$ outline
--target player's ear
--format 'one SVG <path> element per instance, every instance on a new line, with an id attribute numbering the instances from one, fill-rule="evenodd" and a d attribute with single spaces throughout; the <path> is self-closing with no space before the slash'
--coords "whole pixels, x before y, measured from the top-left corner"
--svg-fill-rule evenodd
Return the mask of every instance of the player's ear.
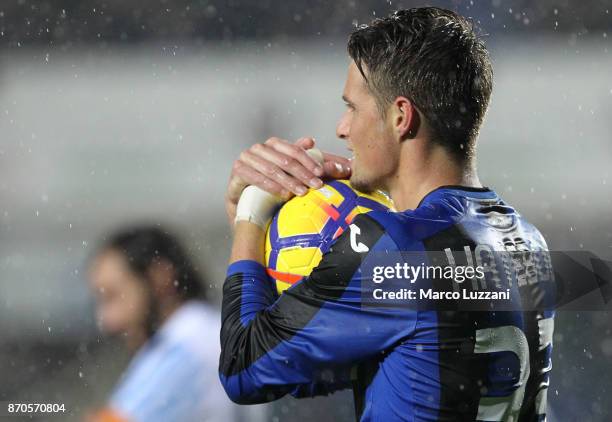
<path id="1" fill-rule="evenodd" d="M 391 114 L 391 120 L 393 125 L 393 129 L 397 135 L 398 139 L 402 141 L 406 139 L 412 139 L 416 137 L 420 126 L 420 116 L 414 104 L 406 97 L 402 96 L 398 96 L 392 104 L 389 111 Z"/>
<path id="2" fill-rule="evenodd" d="M 163 259 L 157 259 L 152 263 L 147 272 L 152 285 L 153 290 L 156 295 L 172 296 L 176 292 L 176 288 L 174 284 L 176 272 L 173 265 L 167 260 L 162 258 Z"/>

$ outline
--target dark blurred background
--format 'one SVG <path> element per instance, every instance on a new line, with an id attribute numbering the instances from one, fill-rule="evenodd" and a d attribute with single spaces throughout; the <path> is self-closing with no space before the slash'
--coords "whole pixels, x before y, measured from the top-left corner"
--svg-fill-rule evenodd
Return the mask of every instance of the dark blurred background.
<path id="1" fill-rule="evenodd" d="M 451 9 L 470 17 L 492 34 L 516 34 L 538 32 L 574 33 L 578 35 L 597 34 L 610 29 L 610 1 L 547 0 L 539 1 L 516 0 L 466 1 L 461 0 L 428 2 L 398 1 L 298 1 L 284 2 L 268 0 L 257 1 L 249 0 L 210 1 L 206 0 L 148 0 L 83 1 L 73 0 L 39 1 L 17 0 L 3 5 L 0 21 L 4 44 L 9 46 L 39 44 L 51 44 L 63 46 L 85 43 L 130 43 L 173 40 L 191 42 L 284 39 L 291 38 L 344 37 L 352 24 L 367 22 L 373 17 L 387 14 L 392 9 L 429 5 L 434 5 Z"/>
<path id="2" fill-rule="evenodd" d="M 323 149 L 344 152 L 343 144 L 334 140 L 334 127 L 344 105 L 340 99 L 347 63 L 344 44 L 352 27 L 402 7 L 434 5 L 450 8 L 472 18 L 489 46 L 494 61 L 495 85 L 492 103 L 480 140 L 480 178 L 542 229 L 552 250 L 590 250 L 609 260 L 612 256 L 612 1 L 440 1 L 423 3 L 408 1 L 188 1 L 184 0 L 44 1 L 17 0 L 0 3 L 0 381 L 0 401 L 65 402 L 70 412 L 60 420 L 80 420 L 84 411 L 103 403 L 128 358 L 119 345 L 100 337 L 94 323 L 92 299 L 86 284 L 86 261 L 106 232 L 129 222 L 165 223 L 182 235 L 193 256 L 207 272 L 210 295 L 218 302 L 228 251 L 229 230 L 223 211 L 223 194 L 232 161 L 246 146 L 274 135 L 292 139 L 305 135 L 315 136 Z M 548 392 L 552 420 L 608 421 L 611 417 L 610 387 L 612 350 L 611 316 L 605 312 L 559 312 L 556 323 L 552 382 Z M 266 420 L 352 420 L 350 393 L 327 402 L 284 400 L 268 408 Z"/>

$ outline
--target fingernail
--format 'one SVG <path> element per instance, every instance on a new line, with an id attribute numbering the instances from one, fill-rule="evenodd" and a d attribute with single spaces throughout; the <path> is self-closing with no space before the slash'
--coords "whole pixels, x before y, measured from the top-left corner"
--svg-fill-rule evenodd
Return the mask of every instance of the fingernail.
<path id="1" fill-rule="evenodd" d="M 323 168 L 319 166 L 316 166 L 314 170 L 314 174 L 317 176 L 322 176 L 324 173 Z"/>
<path id="2" fill-rule="evenodd" d="M 301 186 L 297 188 L 296 191 L 298 195 L 302 195 L 306 194 L 307 190 L 305 187 Z"/>
<path id="3" fill-rule="evenodd" d="M 321 187 L 322 186 L 322 182 L 320 179 L 316 178 L 312 178 L 311 180 L 310 178 L 309 185 L 313 188 L 317 188 L 317 189 Z"/>
<path id="4" fill-rule="evenodd" d="M 343 166 L 339 163 L 334 163 L 335 165 L 336 170 L 340 173 L 343 173 L 345 170 Z"/>

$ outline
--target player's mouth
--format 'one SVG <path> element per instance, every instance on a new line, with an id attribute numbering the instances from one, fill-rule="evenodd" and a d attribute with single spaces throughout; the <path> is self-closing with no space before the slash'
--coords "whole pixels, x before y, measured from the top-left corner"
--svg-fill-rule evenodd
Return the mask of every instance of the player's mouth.
<path id="1" fill-rule="evenodd" d="M 349 158 L 347 158 L 351 161 L 353 161 L 355 157 L 355 153 L 353 149 L 351 147 L 347 147 L 348 151 L 351 153 Z"/>

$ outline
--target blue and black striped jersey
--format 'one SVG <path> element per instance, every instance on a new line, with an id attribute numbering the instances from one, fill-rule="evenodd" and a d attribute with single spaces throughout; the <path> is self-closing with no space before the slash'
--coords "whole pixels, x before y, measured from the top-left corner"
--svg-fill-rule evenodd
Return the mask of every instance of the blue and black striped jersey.
<path id="1" fill-rule="evenodd" d="M 553 273 L 541 270 L 544 260 L 509 259 L 494 256 L 485 267 L 486 277 L 482 280 L 468 280 L 461 288 L 473 291 L 495 290 L 508 292 L 508 299 L 469 302 L 463 299 L 432 300 L 432 293 L 457 290 L 456 281 L 437 276 L 408 281 L 399 279 L 374 283 L 373 269 L 377 264 L 424 266 L 440 262 L 439 256 L 447 257 L 446 265 L 481 263 L 484 255 L 502 251 L 509 252 L 546 253 L 546 243 L 538 231 L 489 189 L 443 186 L 428 194 L 416 209 L 403 212 L 374 212 L 358 216 L 347 231 L 340 236 L 311 274 L 277 297 L 261 263 L 241 260 L 230 265 L 224 287 L 221 339 L 220 378 L 230 398 L 239 403 L 256 403 L 274 400 L 286 394 L 301 396 L 324 394 L 350 386 L 354 389 L 357 418 L 363 421 L 407 420 L 412 421 L 540 421 L 545 419 L 547 390 L 551 365 L 553 311 L 542 306 L 534 306 L 534 290 L 545 297 L 546 289 L 533 289 Z M 413 300 L 377 300 L 381 291 L 415 291 Z M 429 296 L 420 297 L 421 292 L 429 292 Z"/>

